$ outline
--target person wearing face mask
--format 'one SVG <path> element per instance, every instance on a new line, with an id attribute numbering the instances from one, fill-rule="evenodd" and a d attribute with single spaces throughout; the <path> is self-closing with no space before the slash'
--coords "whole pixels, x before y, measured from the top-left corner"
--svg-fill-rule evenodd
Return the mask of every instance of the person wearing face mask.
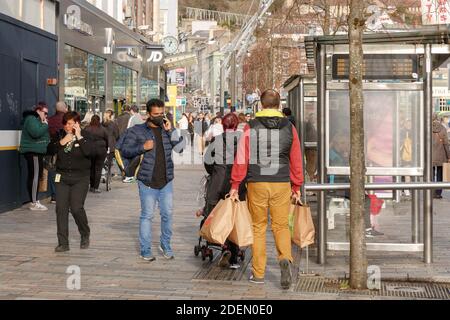
<path id="1" fill-rule="evenodd" d="M 80 249 L 87 249 L 89 246 L 90 230 L 84 204 L 89 188 L 91 168 L 91 157 L 95 148 L 90 135 L 87 131 L 81 129 L 80 122 L 80 115 L 76 112 L 69 112 L 63 115 L 63 123 L 64 127 L 59 133 L 59 137 L 47 147 L 52 153 L 57 155 L 55 183 L 56 187 L 56 206 L 57 228 L 58 245 L 55 249 L 55 252 L 62 252 L 69 251 L 69 229 L 68 220 L 70 211 L 76 223 L 81 236 Z"/>
<path id="2" fill-rule="evenodd" d="M 146 104 L 148 116 L 147 122 L 128 129 L 125 137 L 121 144 L 121 152 L 125 158 L 134 158 L 143 155 L 141 163 L 137 176 L 141 208 L 139 236 L 140 248 L 140 258 L 148 262 L 156 260 L 152 253 L 151 243 L 152 237 L 152 221 L 156 204 L 159 204 L 161 219 L 161 233 L 159 250 L 166 259 L 173 259 L 174 255 L 171 245 L 172 227 L 173 193 L 174 165 L 172 158 L 172 151 L 180 152 L 183 147 L 182 143 L 183 139 L 178 134 L 164 115 L 164 102 L 158 99 L 152 99 Z"/>

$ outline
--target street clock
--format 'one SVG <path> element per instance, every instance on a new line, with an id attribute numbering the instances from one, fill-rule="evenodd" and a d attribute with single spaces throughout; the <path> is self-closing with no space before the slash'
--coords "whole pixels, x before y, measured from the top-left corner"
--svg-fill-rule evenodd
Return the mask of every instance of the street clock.
<path id="1" fill-rule="evenodd" d="M 166 36 L 162 41 L 162 43 L 164 47 L 164 51 L 168 54 L 173 54 L 178 50 L 178 46 L 179 44 L 177 38 L 176 38 L 172 36 Z"/>

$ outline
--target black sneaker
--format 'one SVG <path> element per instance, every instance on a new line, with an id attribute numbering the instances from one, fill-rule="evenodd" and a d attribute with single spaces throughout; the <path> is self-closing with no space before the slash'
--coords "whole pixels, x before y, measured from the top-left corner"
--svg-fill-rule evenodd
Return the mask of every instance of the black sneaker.
<path id="1" fill-rule="evenodd" d="M 229 250 L 225 250 L 222 254 L 220 259 L 218 263 L 219 267 L 224 268 L 228 268 L 230 266 L 230 262 L 229 261 L 231 257 L 231 252 Z"/>
<path id="2" fill-rule="evenodd" d="M 284 259 L 280 261 L 281 275 L 281 281 L 280 281 L 282 289 L 284 289 L 286 290 L 290 288 L 292 280 L 292 277 L 290 265 L 290 261 L 286 259 Z"/>
<path id="3" fill-rule="evenodd" d="M 88 249 L 90 244 L 90 242 L 89 237 L 85 238 L 82 238 L 80 244 L 80 249 Z"/>
<path id="4" fill-rule="evenodd" d="M 70 249 L 68 245 L 59 245 L 55 248 L 55 252 L 57 252 L 57 253 L 69 251 Z"/>

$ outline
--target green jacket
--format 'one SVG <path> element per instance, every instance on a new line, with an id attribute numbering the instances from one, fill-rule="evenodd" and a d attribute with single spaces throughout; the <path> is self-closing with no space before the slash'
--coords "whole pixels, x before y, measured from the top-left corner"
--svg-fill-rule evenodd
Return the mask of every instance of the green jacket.
<path id="1" fill-rule="evenodd" d="M 23 125 L 20 143 L 19 153 L 24 153 L 33 152 L 31 153 L 46 154 L 47 152 L 47 147 L 50 141 L 49 133 L 48 129 L 48 125 L 41 122 L 37 113 L 33 111 L 25 111 L 23 114 Z"/>

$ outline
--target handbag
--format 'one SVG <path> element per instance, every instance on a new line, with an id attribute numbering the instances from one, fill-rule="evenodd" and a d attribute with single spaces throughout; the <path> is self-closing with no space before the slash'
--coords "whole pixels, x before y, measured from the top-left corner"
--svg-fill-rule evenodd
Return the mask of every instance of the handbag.
<path id="1" fill-rule="evenodd" d="M 408 131 L 406 134 L 406 137 L 401 148 L 401 153 L 402 151 L 401 157 L 404 162 L 411 162 L 412 160 L 412 141 L 410 137 Z"/>
<path id="2" fill-rule="evenodd" d="M 48 171 L 45 169 L 43 169 L 42 177 L 39 180 L 38 188 L 38 192 L 45 193 L 43 192 L 47 192 L 48 186 Z"/>
<path id="3" fill-rule="evenodd" d="M 56 160 L 57 156 L 55 155 L 45 155 L 43 158 L 43 167 L 47 170 L 52 172 L 56 170 Z"/>
<path id="4" fill-rule="evenodd" d="M 310 207 L 306 204 L 301 203 L 291 204 L 292 220 L 292 241 L 301 248 L 303 248 L 315 242 L 315 229 L 314 224 L 312 218 Z"/>
<path id="5" fill-rule="evenodd" d="M 233 201 L 229 196 L 226 199 L 220 200 L 208 216 L 199 232 L 201 237 L 205 238 L 209 242 L 223 245 L 232 231 L 234 227 L 234 206 Z"/>
<path id="6" fill-rule="evenodd" d="M 441 181 L 446 182 L 450 182 L 450 163 L 443 163 L 443 180 Z"/>
<path id="7" fill-rule="evenodd" d="M 254 240 L 253 235 L 252 217 L 249 211 L 248 206 L 246 201 L 236 201 L 233 203 L 234 213 L 234 224 L 233 229 L 229 236 L 229 240 L 235 244 L 240 247 L 244 247 L 252 245 Z"/>

